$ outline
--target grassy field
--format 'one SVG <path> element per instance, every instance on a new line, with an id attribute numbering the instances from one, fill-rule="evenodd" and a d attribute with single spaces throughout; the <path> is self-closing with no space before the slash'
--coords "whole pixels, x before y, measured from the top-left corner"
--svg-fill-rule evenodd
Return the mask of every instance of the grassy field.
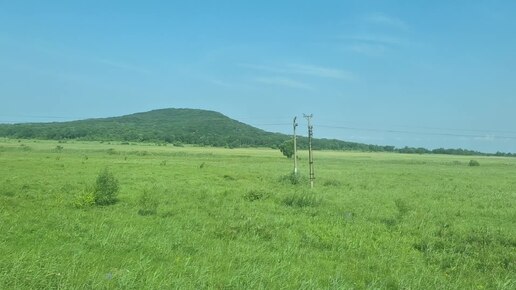
<path id="1" fill-rule="evenodd" d="M 138 144 L 38 141 L 0 139 L 0 289 L 83 289 L 175 289 L 279 289 L 355 289 L 369 288 L 396 289 L 516 289 L 516 158 L 497 158 L 338 152 L 315 152 L 316 185 L 309 191 L 306 178 L 293 185 L 288 176 L 293 164 L 277 150 L 259 149 L 228 149 L 162 146 Z M 120 181 L 119 202 L 109 206 L 83 205 L 83 197 L 90 192 L 100 171 L 106 167 Z M 159 204 L 156 212 L 145 212 L 144 194 Z M 299 170 L 307 176 L 307 153 L 302 151 Z M 481 166 L 467 166 L 471 158 L 477 160 Z"/>

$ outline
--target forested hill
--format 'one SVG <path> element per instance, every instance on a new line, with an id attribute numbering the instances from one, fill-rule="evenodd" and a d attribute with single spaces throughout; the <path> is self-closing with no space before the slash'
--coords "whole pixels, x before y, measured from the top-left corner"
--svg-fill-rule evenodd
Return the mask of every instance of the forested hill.
<path id="1" fill-rule="evenodd" d="M 177 144 L 192 144 L 204 146 L 231 147 L 276 147 L 292 137 L 284 134 L 268 132 L 234 120 L 218 112 L 194 109 L 175 109 L 171 108 L 156 110 L 117 117 L 90 119 L 66 122 L 7 124 L 0 124 L 0 137 L 21 138 L 52 139 L 58 140 L 71 139 L 105 141 L 163 142 Z M 385 151 L 387 147 L 334 140 L 316 139 L 313 143 L 320 149 L 378 151 Z M 300 148 L 306 147 L 307 139 L 300 136 L 299 143 Z"/>
<path id="2" fill-rule="evenodd" d="M 40 123 L 28 123 L 8 125 L 0 125 L 0 136 L 19 138 L 62 139 L 72 139 L 106 141 L 130 141 L 153 142 L 182 143 L 217 146 L 230 146 L 239 147 L 243 145 L 254 146 L 270 146 L 284 141 L 285 135 L 270 133 L 231 119 L 219 113 L 211 111 L 191 109 L 161 109 L 117 117 L 90 119 L 66 122 Z"/>
<path id="3" fill-rule="evenodd" d="M 178 109 L 170 108 L 156 110 L 117 117 L 90 119 L 66 122 L 6 124 L 0 124 L 0 137 L 62 140 L 71 139 L 101 141 L 156 142 L 160 143 L 185 144 L 234 148 L 239 147 L 270 147 L 275 148 L 287 140 L 291 139 L 290 135 L 268 132 L 234 120 L 218 112 L 194 109 Z M 389 152 L 414 153 L 418 154 L 427 153 L 466 155 L 485 155 L 516 156 L 512 154 L 500 153 L 494 154 L 485 154 L 480 152 L 460 149 L 442 149 L 428 150 L 424 148 L 396 148 L 392 146 L 385 146 L 373 145 L 330 139 L 314 139 L 314 149 L 328 150 L 384 151 Z M 307 137 L 299 137 L 299 148 L 307 148 Z"/>

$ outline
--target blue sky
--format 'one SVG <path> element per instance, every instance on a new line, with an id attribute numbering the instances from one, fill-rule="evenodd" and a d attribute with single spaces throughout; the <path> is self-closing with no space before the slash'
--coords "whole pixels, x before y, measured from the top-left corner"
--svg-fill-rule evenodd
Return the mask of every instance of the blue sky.
<path id="1" fill-rule="evenodd" d="M 57 121 L 121 115 L 167 107 L 201 108 L 219 111 L 231 117 L 267 130 L 289 133 L 292 116 L 314 113 L 314 136 L 384 145 L 461 148 L 492 152 L 516 152 L 516 1 L 217 1 L 0 1 L 0 122 Z"/>

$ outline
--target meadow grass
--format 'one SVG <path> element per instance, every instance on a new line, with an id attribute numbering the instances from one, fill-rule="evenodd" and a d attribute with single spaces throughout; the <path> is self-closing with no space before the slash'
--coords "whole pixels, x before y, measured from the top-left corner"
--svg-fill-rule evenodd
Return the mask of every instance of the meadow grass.
<path id="1" fill-rule="evenodd" d="M 65 143 L 50 141 L 0 139 L 0 289 L 44 289 L 53 288 L 76 289 L 175 289 L 279 289 L 358 289 L 369 288 L 392 289 L 516 289 L 516 158 L 474 157 L 480 166 L 469 166 L 470 157 L 453 156 L 315 151 L 316 182 L 313 190 L 309 190 L 306 175 L 295 185 L 286 178 L 292 169 L 292 163 L 277 150 L 261 149 L 233 149 L 159 146 L 152 144 L 130 144 L 69 141 Z M 99 173 L 107 168 L 119 182 L 118 200 L 114 205 L 99 206 L 83 201 L 92 191 Z M 307 172 L 307 153 L 301 152 L 300 173 Z"/>

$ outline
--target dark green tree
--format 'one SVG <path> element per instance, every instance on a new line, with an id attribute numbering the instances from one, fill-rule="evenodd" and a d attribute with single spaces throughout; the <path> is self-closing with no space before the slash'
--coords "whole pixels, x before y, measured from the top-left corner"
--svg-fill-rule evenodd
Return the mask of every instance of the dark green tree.
<path id="1" fill-rule="evenodd" d="M 287 157 L 288 158 L 292 158 L 294 154 L 294 145 L 293 140 L 287 140 L 280 145 L 279 148 L 283 155 Z"/>

